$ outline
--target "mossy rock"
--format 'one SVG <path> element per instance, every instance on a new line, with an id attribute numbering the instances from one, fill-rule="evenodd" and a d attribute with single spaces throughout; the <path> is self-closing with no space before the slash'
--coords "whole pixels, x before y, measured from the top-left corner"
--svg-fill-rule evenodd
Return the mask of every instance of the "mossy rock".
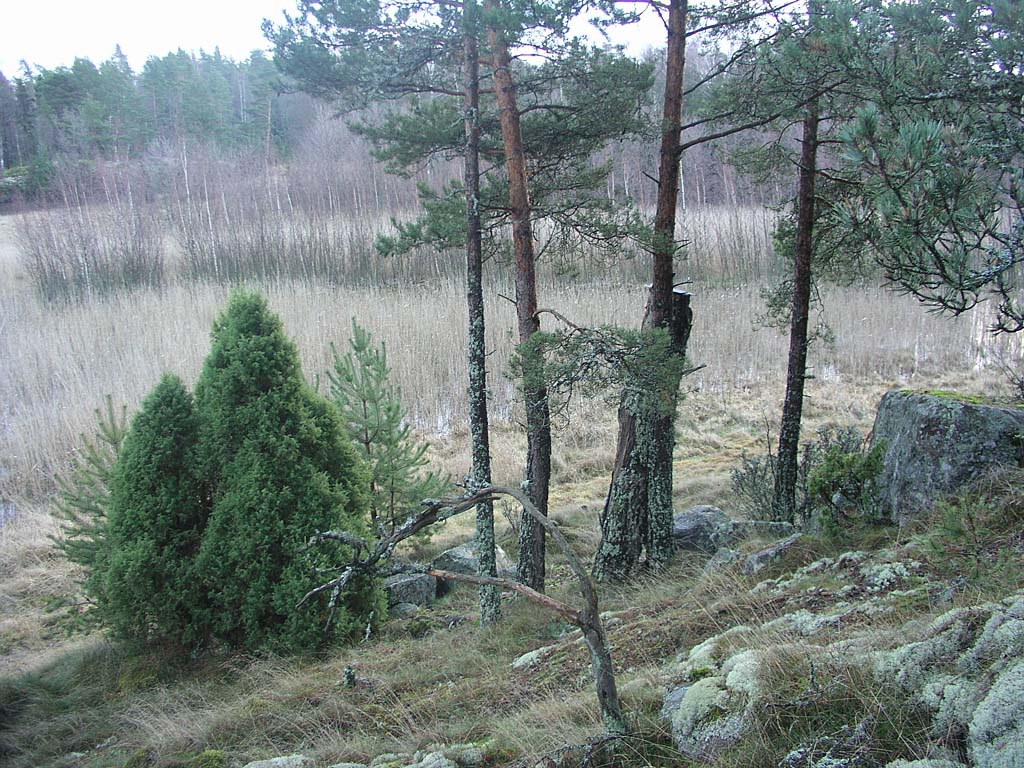
<path id="1" fill-rule="evenodd" d="M 903 522 L 931 509 L 940 496 L 957 491 L 968 483 L 1001 466 L 1018 466 L 1024 456 L 1024 413 L 1017 409 L 978 404 L 964 399 L 901 391 L 891 391 L 882 397 L 872 431 L 872 447 L 885 443 L 881 471 L 872 483 L 881 513 L 897 522 Z"/>

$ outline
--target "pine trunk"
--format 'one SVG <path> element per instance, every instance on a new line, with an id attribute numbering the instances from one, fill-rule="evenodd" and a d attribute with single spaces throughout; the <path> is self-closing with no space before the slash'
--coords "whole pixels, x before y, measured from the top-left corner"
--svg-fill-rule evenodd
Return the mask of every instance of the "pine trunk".
<path id="1" fill-rule="evenodd" d="M 813 235 L 815 212 L 815 186 L 819 117 L 817 100 L 808 105 L 803 122 L 803 132 L 797 196 L 797 225 L 795 246 L 789 351 L 786 388 L 780 430 L 772 513 L 775 520 L 794 522 L 797 514 L 796 494 L 799 444 L 806 372 L 810 299 L 811 295 Z M 811 4 L 812 23 L 815 4 Z"/>
<path id="2" fill-rule="evenodd" d="M 482 286 L 482 236 L 479 203 L 479 70 L 475 2 L 468 0 L 464 10 L 464 52 L 465 56 L 464 89 L 464 115 L 466 142 L 464 161 L 464 180 L 466 193 L 468 342 L 469 400 L 473 482 L 479 487 L 490 485 L 491 477 L 487 404 L 485 319 Z M 497 576 L 493 511 L 493 502 L 485 502 L 476 507 L 476 544 L 479 576 Z M 483 625 L 495 623 L 500 617 L 500 594 L 497 586 L 484 584 L 479 587 L 480 620 Z"/>
<path id="3" fill-rule="evenodd" d="M 680 380 L 666 382 L 662 395 L 672 404 L 667 412 L 655 412 L 643 407 L 635 393 L 624 393 L 619 407 L 619 437 L 611 484 L 601 519 L 602 540 L 595 558 L 594 576 L 601 580 L 624 580 L 636 570 L 646 549 L 646 566 L 660 568 L 672 558 L 672 492 L 675 400 Z M 669 0 L 665 85 L 659 167 L 657 204 L 654 227 L 652 281 L 644 327 L 671 329 L 675 354 L 684 355 L 690 329 L 689 294 L 673 294 L 673 259 L 676 251 L 675 228 L 680 175 L 681 124 L 685 57 L 687 0 Z M 678 322 L 673 316 L 675 303 L 680 305 Z"/>
<path id="4" fill-rule="evenodd" d="M 487 31 L 494 72 L 494 82 L 499 112 L 509 190 L 509 207 L 512 229 L 515 266 L 515 294 L 520 345 L 526 343 L 539 329 L 534 250 L 527 175 L 518 108 L 507 42 L 500 30 L 490 25 Z M 543 516 L 547 514 L 551 456 L 551 436 L 547 392 L 543 382 L 543 371 L 533 367 L 542 364 L 536 359 L 525 359 L 524 363 L 523 384 L 527 425 L 527 446 L 526 489 L 532 501 Z M 524 584 L 542 593 L 545 583 L 545 533 L 543 527 L 531 517 L 523 516 L 520 532 L 518 578 Z"/>

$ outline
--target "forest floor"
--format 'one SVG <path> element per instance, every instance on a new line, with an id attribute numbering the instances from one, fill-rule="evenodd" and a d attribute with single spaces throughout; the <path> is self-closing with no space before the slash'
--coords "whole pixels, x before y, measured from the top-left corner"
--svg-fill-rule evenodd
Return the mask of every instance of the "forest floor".
<path id="1" fill-rule="evenodd" d="M 569 744 L 583 744 L 601 731 L 586 652 L 566 625 L 525 601 L 505 600 L 503 621 L 493 629 L 478 627 L 474 591 L 462 588 L 409 618 L 392 620 L 366 642 L 303 658 L 221 655 L 187 658 L 163 648 L 134 648 L 113 643 L 97 632 L 75 632 L 67 610 L 54 608 L 76 594 L 77 573 L 57 553 L 50 537 L 60 532 L 52 513 L 54 483 L 95 423 L 93 412 L 109 394 L 132 409 L 165 369 L 192 381 L 206 351 L 208 327 L 227 291 L 223 286 L 182 285 L 54 307 L 35 297 L 18 262 L 13 218 L 0 216 L 0 360 L 0 499 L 16 511 L 0 528 L 0 762 L 13 768 L 135 765 L 186 766 L 205 750 L 222 750 L 232 764 L 302 751 L 324 766 L 343 761 L 365 762 L 384 753 L 412 753 L 436 744 L 482 744 L 489 765 L 524 764 Z M 994 358 L 1019 355 L 1020 341 L 985 337 L 983 315 L 948 321 L 873 286 L 826 293 L 826 314 L 837 340 L 815 348 L 803 433 L 808 440 L 825 424 L 852 426 L 868 435 L 880 395 L 892 388 L 939 389 L 1000 396 L 1009 392 Z M 706 557 L 684 553 L 665 574 L 601 591 L 601 606 L 616 618 L 608 633 L 625 705 L 641 738 L 629 747 L 636 765 L 687 764 L 672 748 L 658 713 L 665 690 L 664 666 L 704 639 L 738 625 L 769 620 L 796 603 L 750 591 L 757 582 L 846 549 L 903 546 L 903 532 L 885 528 L 853 531 L 839 539 L 810 538 L 767 574 L 702 576 Z M 387 342 L 391 361 L 419 433 L 432 441 L 432 463 L 461 477 L 468 468 L 468 435 L 459 415 L 464 386 L 462 295 L 458 284 L 382 289 L 276 284 L 263 287 L 298 345 L 310 380 L 325 370 L 330 340 L 342 344 L 353 315 Z M 697 317 L 691 356 L 709 367 L 686 381 L 677 426 L 674 496 L 677 510 L 708 502 L 736 514 L 729 474 L 743 456 L 762 456 L 773 438 L 782 395 L 783 338 L 755 323 L 761 307 L 756 286 L 693 288 Z M 557 427 L 551 509 L 578 553 L 589 558 L 599 539 L 598 521 L 614 453 L 614 395 L 575 406 Z M 502 375 L 511 351 L 509 308 L 498 299 L 490 310 L 496 480 L 515 483 L 524 453 L 514 388 Z M 588 324 L 639 317 L 640 287 L 576 283 L 551 289 L 551 304 Z M 405 554 L 423 560 L 472 536 L 469 520 L 452 522 Z M 551 594 L 574 601 L 574 586 L 557 553 L 549 564 Z M 541 664 L 514 669 L 512 661 L 537 648 L 547 649 Z M 498 542 L 513 555 L 514 531 L 501 515 Z M 982 583 L 963 600 L 1020 586 Z M 358 676 L 354 688 L 343 683 L 347 666 Z M 915 604 L 906 610 L 925 616 L 934 608 Z"/>

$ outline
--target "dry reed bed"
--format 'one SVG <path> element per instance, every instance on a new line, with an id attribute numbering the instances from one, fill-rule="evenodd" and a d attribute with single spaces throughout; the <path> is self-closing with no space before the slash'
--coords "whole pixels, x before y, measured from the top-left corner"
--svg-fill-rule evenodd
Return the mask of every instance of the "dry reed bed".
<path id="1" fill-rule="evenodd" d="M 149 290 L 72 305 L 43 305 L 27 289 L 5 291 L 0 304 L 0 359 L 4 360 L 0 389 L 0 494 L 9 499 L 46 493 L 80 443 L 79 435 L 95 429 L 94 411 L 108 394 L 132 410 L 165 370 L 176 373 L 192 383 L 207 352 L 210 324 L 225 302 L 228 288 L 210 285 L 176 285 L 161 291 Z M 465 429 L 464 299 L 461 284 L 450 281 L 396 288 L 315 287 L 299 283 L 270 285 L 263 288 L 298 346 L 307 377 L 315 383 L 329 364 L 331 342 L 344 349 L 353 317 L 387 344 L 395 382 L 401 386 L 415 426 L 426 434 L 457 438 Z M 842 376 L 885 378 L 900 383 L 986 368 L 995 353 L 1020 358 L 1019 340 L 987 337 L 981 312 L 955 320 L 935 318 L 912 301 L 877 289 L 851 288 L 827 292 L 828 321 L 837 335 L 834 348 L 819 347 L 812 356 L 813 373 L 825 381 Z M 755 288 L 694 290 L 695 324 L 691 352 L 694 361 L 707 366 L 683 385 L 715 394 L 738 388 L 760 389 L 782 380 L 785 362 L 785 336 L 756 325 L 761 303 Z M 643 288 L 588 284 L 542 287 L 542 302 L 582 324 L 638 323 L 642 309 Z M 515 386 L 505 375 L 514 345 L 512 304 L 491 294 L 488 310 L 492 413 L 499 422 L 515 422 Z M 467 467 L 451 465 L 450 469 L 461 474 Z"/>

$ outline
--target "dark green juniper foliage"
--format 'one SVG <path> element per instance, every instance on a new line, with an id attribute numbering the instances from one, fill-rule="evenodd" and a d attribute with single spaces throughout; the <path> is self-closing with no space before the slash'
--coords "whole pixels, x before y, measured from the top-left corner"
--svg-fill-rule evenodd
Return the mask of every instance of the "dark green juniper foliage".
<path id="1" fill-rule="evenodd" d="M 371 335 L 354 320 L 349 352 L 342 357 L 332 345 L 333 367 L 327 372 L 331 398 L 338 408 L 348 438 L 357 448 L 370 471 L 369 519 L 374 533 L 388 535 L 418 509 L 421 500 L 445 496 L 452 488 L 451 478 L 423 470 L 429 462 L 424 455 L 430 444 L 418 441 L 412 434 L 402 402 L 400 388 L 389 383 L 389 372 L 385 344 L 374 345 Z M 421 537 L 430 533 L 427 528 Z"/>
<path id="2" fill-rule="evenodd" d="M 192 397 L 178 378 L 167 374 L 143 402 L 125 439 L 112 475 L 105 561 L 98 570 L 104 575 L 100 606 L 103 620 L 120 636 L 143 639 L 154 637 L 169 638 L 190 646 L 203 639 L 203 627 L 195 618 L 202 613 L 203 592 L 194 572 L 195 557 L 207 518 L 196 474 L 198 426 Z"/>
<path id="3" fill-rule="evenodd" d="M 841 523 L 848 518 L 864 518 L 875 521 L 880 521 L 872 502 L 872 483 L 882 470 L 885 445 L 883 440 L 867 451 L 845 451 L 840 445 L 833 446 L 823 453 L 820 465 L 811 471 L 807 479 L 807 496 L 811 505 L 825 516 L 824 521 Z"/>
<path id="4" fill-rule="evenodd" d="M 196 402 L 201 426 L 200 473 L 210 495 L 211 513 L 196 564 L 209 590 L 211 605 L 207 618 L 212 634 L 238 647 L 314 648 L 330 637 L 350 637 L 382 617 L 381 591 L 372 580 L 364 578 L 342 596 L 325 595 L 297 607 L 305 594 L 323 580 L 316 570 L 351 558 L 346 546 L 336 542 L 309 551 L 303 547 L 314 532 L 341 528 L 361 537 L 365 531 L 367 477 L 357 454 L 345 438 L 342 424 L 332 405 L 312 391 L 302 378 L 296 346 L 285 337 L 280 320 L 268 310 L 265 300 L 257 295 L 238 291 L 213 326 L 211 350 L 196 386 Z"/>

